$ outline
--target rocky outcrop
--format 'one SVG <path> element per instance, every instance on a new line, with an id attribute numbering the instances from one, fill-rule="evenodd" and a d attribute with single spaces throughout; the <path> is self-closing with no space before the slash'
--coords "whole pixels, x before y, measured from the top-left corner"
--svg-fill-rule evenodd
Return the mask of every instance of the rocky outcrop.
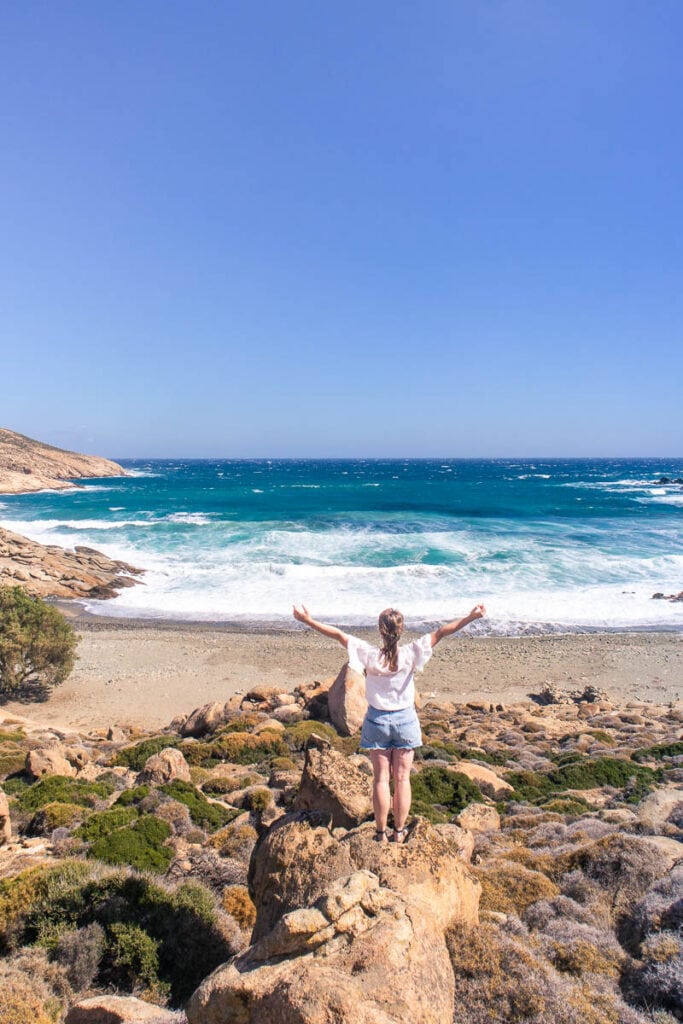
<path id="1" fill-rule="evenodd" d="M 177 1020 L 176 1015 L 171 1012 L 166 1012 L 159 1007 L 134 997 L 124 997 L 108 995 L 102 995 L 82 1000 L 71 1007 L 65 1018 L 65 1024 L 163 1024 Z"/>
<path id="2" fill-rule="evenodd" d="M 426 821 L 418 818 L 404 845 L 374 843 L 372 823 L 350 831 L 330 830 L 314 815 L 291 815 L 275 823 L 255 851 L 249 883 L 258 914 L 251 948 L 209 976 L 191 998 L 187 1011 L 190 1024 L 217 1024 L 230 1019 L 245 1024 L 332 1024 L 391 1024 L 413 1019 L 428 1024 L 445 1024 L 452 1020 L 454 981 L 444 935 L 454 922 L 477 924 L 480 888 L 454 850 Z"/>
<path id="3" fill-rule="evenodd" d="M 42 746 L 34 748 L 27 753 L 25 765 L 26 774 L 35 779 L 47 776 L 59 776 L 72 777 L 76 776 L 76 771 L 67 758 L 64 748 L 60 742 L 56 739 Z"/>
<path id="4" fill-rule="evenodd" d="M 484 832 L 501 830 L 501 818 L 495 807 L 480 803 L 473 803 L 465 807 L 456 818 L 457 824 L 463 829 L 473 832 Z"/>
<path id="5" fill-rule="evenodd" d="M 497 801 L 506 799 L 513 791 L 513 787 L 490 769 L 467 761 L 461 761 L 452 766 L 455 770 L 467 776 L 482 792 L 486 796 Z"/>
<path id="6" fill-rule="evenodd" d="M 294 805 L 295 810 L 315 810 L 329 815 L 333 827 L 349 828 L 359 824 L 372 814 L 372 782 L 366 773 L 349 762 L 344 755 L 334 750 L 328 741 L 313 734 L 306 745 L 304 766 L 299 790 Z"/>
<path id="7" fill-rule="evenodd" d="M 348 736 L 360 732 L 364 717 L 367 710 L 367 701 L 365 695 L 365 677 L 353 670 L 347 662 L 343 667 L 328 692 L 328 709 L 329 719 L 341 735 Z"/>
<path id="8" fill-rule="evenodd" d="M 283 914 L 302 907 L 311 906 L 321 897 L 332 882 L 362 869 L 377 875 L 382 885 L 390 887 L 419 905 L 444 928 L 457 919 L 476 923 L 479 894 L 479 884 L 468 874 L 458 853 L 426 820 L 419 818 L 410 826 L 406 842 L 400 845 L 374 842 L 374 824 L 368 823 L 351 830 L 330 830 L 323 815 L 313 812 L 287 815 L 275 823 L 255 850 L 250 867 L 249 886 L 257 912 L 253 936 L 254 942 L 269 933 Z"/>
<path id="9" fill-rule="evenodd" d="M 77 545 L 73 551 L 54 545 L 44 545 L 4 529 L 0 528 L 0 584 L 21 586 L 33 596 L 46 597 L 105 599 L 116 596 L 118 590 L 135 585 L 143 571 L 121 561 L 113 560 L 92 548 Z"/>
<path id="10" fill-rule="evenodd" d="M 96 456 L 83 455 L 42 443 L 9 430 L 0 428 L 0 493 L 27 493 L 46 489 L 66 489 L 74 487 L 73 479 L 125 476 L 126 472 L 121 466 L 110 460 Z"/>

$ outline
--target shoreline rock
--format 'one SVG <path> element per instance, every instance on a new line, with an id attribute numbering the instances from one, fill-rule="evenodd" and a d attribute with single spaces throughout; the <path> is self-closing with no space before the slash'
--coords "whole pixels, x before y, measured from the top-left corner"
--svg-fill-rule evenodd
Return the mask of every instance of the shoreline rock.
<path id="1" fill-rule="evenodd" d="M 0 585 L 21 586 L 31 595 L 41 597 L 107 599 L 115 597 L 120 589 L 142 582 L 135 579 L 145 571 L 122 561 L 112 559 L 97 550 L 79 545 L 73 551 L 54 545 L 44 545 L 0 527 Z"/>

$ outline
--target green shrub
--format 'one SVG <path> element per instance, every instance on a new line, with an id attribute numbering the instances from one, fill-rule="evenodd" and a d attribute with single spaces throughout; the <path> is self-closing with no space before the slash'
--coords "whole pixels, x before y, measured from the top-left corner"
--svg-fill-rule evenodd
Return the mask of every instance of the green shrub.
<path id="1" fill-rule="evenodd" d="M 32 835 L 48 835 L 56 828 L 70 827 L 90 813 L 83 805 L 55 802 L 46 805 L 35 813 L 29 824 L 27 831 Z"/>
<path id="2" fill-rule="evenodd" d="M 91 844 L 88 855 L 113 865 L 125 864 L 142 871 L 147 870 L 159 873 L 166 871 L 173 857 L 173 850 L 163 845 L 172 833 L 169 825 L 151 815 L 143 815 L 131 824 L 103 834 Z"/>
<path id="3" fill-rule="evenodd" d="M 683 755 L 683 740 L 673 742 L 664 744 L 658 744 L 645 748 L 641 748 L 635 751 L 631 755 L 632 759 L 637 762 L 648 760 L 661 760 L 665 758 L 671 758 Z"/>
<path id="4" fill-rule="evenodd" d="M 54 954 L 58 960 L 64 935 L 97 923 L 104 929 L 105 949 L 96 980 L 101 987 L 116 985 L 133 990 L 143 987 L 150 988 L 154 966 L 153 947 L 156 954 L 157 995 L 167 988 L 174 1004 L 178 1005 L 187 999 L 207 974 L 236 952 L 225 939 L 215 899 L 205 887 L 195 882 L 186 883 L 172 891 L 147 878 L 119 870 L 102 874 L 102 869 L 82 861 L 71 861 L 49 868 L 37 868 L 0 883 L 0 946 L 2 951 L 45 940 L 45 936 L 63 936 L 54 943 Z"/>
<path id="5" fill-rule="evenodd" d="M 310 720 L 305 720 L 293 724 L 286 727 L 282 735 L 284 740 L 290 749 L 294 751 L 302 751 L 311 735 L 315 734 L 329 741 L 334 747 L 340 738 L 335 729 L 327 723 Z M 289 750 L 285 750 L 281 756 L 286 756 Z"/>
<path id="6" fill-rule="evenodd" d="M 110 938 L 109 953 L 111 964 L 108 971 L 111 980 L 116 986 L 131 990 L 142 984 L 146 993 L 155 996 L 159 996 L 167 992 L 170 986 L 162 984 L 159 977 L 159 942 L 137 925 L 129 923 L 115 923 L 109 929 Z"/>
<path id="7" fill-rule="evenodd" d="M 0 754 L 0 777 L 6 778 L 8 776 L 14 775 L 23 772 L 26 759 L 25 751 L 17 750 L 15 751 L 5 751 Z"/>
<path id="8" fill-rule="evenodd" d="M 10 730 L 0 729 L 0 743 L 21 743 L 25 738 L 25 734 L 22 728 L 18 728 L 15 730 Z"/>
<path id="9" fill-rule="evenodd" d="M 114 791 L 114 784 L 102 781 L 93 782 L 61 776 L 49 776 L 41 779 L 19 792 L 16 797 L 18 808 L 23 811 L 35 811 L 50 803 L 67 803 L 90 807 L 94 806 L 98 800 L 104 799 Z"/>
<path id="10" fill-rule="evenodd" d="M 226 761 L 237 764 L 255 764 L 262 761 L 266 761 L 275 756 L 286 756 L 289 749 L 280 737 L 280 734 L 264 732 L 258 735 L 253 735 L 249 733 L 234 732 L 218 735 L 211 744 L 211 758 Z"/>
<path id="11" fill-rule="evenodd" d="M 15 797 L 26 791 L 30 787 L 30 783 L 26 775 L 18 776 L 19 775 L 5 779 L 2 784 L 2 787 L 6 795 Z"/>
<path id="12" fill-rule="evenodd" d="M 26 687 L 51 687 L 63 682 L 73 670 L 77 637 L 71 625 L 55 607 L 47 604 L 39 598 L 30 596 L 20 587 L 0 586 L 0 692 L 11 693 Z"/>
<path id="13" fill-rule="evenodd" d="M 640 791 L 648 792 L 658 780 L 658 774 L 650 769 L 633 763 L 624 759 L 603 757 L 593 760 L 584 760 L 563 765 L 548 772 L 517 771 L 508 773 L 506 779 L 514 788 L 514 800 L 541 803 L 552 795 L 560 793 L 568 789 L 577 790 L 584 790 L 602 787 L 607 785 L 616 788 L 624 788 L 634 777 Z"/>
<path id="14" fill-rule="evenodd" d="M 116 800 L 116 805 L 127 806 L 138 804 L 149 795 L 151 791 L 151 787 L 147 785 L 142 785 L 123 791 Z"/>
<path id="15" fill-rule="evenodd" d="M 215 831 L 227 824 L 239 813 L 232 809 L 225 808 L 217 804 L 210 803 L 202 793 L 189 783 L 178 780 L 160 787 L 160 791 L 168 795 L 188 807 L 192 823 L 210 832 Z"/>
<path id="16" fill-rule="evenodd" d="M 117 752 L 113 762 L 115 766 L 127 767 L 137 771 L 142 771 L 147 760 L 152 756 L 169 747 L 175 747 L 179 746 L 179 740 L 171 736 L 164 735 L 146 739 L 132 746 L 123 748 Z"/>
<path id="17" fill-rule="evenodd" d="M 606 745 L 611 746 L 617 745 L 614 737 L 604 730 L 598 729 L 593 729 L 591 730 L 587 730 L 587 734 L 591 736 L 598 741 Z"/>
<path id="18" fill-rule="evenodd" d="M 138 812 L 136 808 L 128 807 L 115 807 L 109 810 L 93 813 L 85 823 L 78 828 L 74 834 L 77 838 L 81 838 L 85 841 L 92 843 L 108 835 L 117 829 L 129 824 L 138 817 Z"/>
<path id="19" fill-rule="evenodd" d="M 433 822 L 444 822 L 473 802 L 483 802 L 483 797 L 478 787 L 464 774 L 436 766 L 429 766 L 411 778 L 413 796 L 412 809 L 415 814 L 423 815 Z"/>

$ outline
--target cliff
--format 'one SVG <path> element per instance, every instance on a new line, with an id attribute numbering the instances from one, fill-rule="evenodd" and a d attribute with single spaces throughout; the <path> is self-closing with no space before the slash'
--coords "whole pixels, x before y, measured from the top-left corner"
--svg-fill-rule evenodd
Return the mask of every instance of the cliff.
<path id="1" fill-rule="evenodd" d="M 75 486 L 71 481 L 79 478 L 125 476 L 125 470 L 115 462 L 104 458 L 76 453 L 52 446 L 0 427 L 0 493 L 16 494 L 37 491 L 47 488 L 56 489 L 66 489 Z"/>
<path id="2" fill-rule="evenodd" d="M 119 589 L 134 585 L 142 571 L 124 562 L 110 559 L 105 555 L 91 548 L 79 546 L 72 551 L 55 545 L 43 545 L 7 530 L 0 528 L 0 584 L 21 586 L 34 596 L 47 597 L 104 599 L 114 597 Z"/>

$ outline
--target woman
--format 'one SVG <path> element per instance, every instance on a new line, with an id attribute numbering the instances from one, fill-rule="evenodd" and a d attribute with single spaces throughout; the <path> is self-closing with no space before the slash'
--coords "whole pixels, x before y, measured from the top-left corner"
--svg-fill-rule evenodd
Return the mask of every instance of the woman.
<path id="1" fill-rule="evenodd" d="M 360 746 L 369 751 L 374 772 L 373 799 L 377 841 L 387 842 L 387 821 L 391 804 L 390 779 L 394 779 L 392 842 L 403 843 L 406 831 L 405 825 L 411 804 L 410 774 L 415 748 L 422 745 L 421 731 L 415 708 L 414 673 L 424 668 L 438 642 L 485 615 L 484 604 L 479 604 L 464 618 L 452 621 L 408 644 L 398 647 L 404 624 L 403 614 L 392 608 L 386 609 L 379 616 L 380 647 L 373 646 L 337 628 L 315 621 L 304 606 L 292 610 L 296 620 L 337 641 L 348 650 L 350 667 L 365 673 L 368 708 L 362 727 Z"/>

